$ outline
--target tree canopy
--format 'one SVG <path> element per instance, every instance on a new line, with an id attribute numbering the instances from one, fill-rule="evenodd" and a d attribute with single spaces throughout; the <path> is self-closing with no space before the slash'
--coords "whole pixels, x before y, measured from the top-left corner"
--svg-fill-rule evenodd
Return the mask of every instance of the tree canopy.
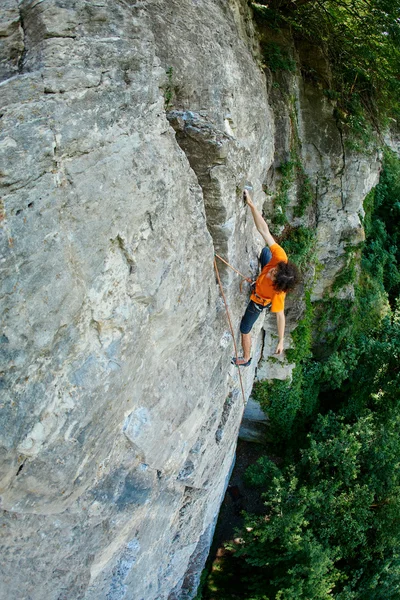
<path id="1" fill-rule="evenodd" d="M 326 75 L 314 69 L 307 69 L 307 65 L 302 65 L 306 76 L 311 77 L 323 87 L 326 95 L 336 101 L 338 119 L 342 125 L 363 137 L 369 126 L 379 131 L 383 127 L 400 125 L 400 0 L 261 0 L 252 4 L 256 17 L 261 26 L 267 26 L 273 29 L 289 28 L 295 40 L 307 40 L 320 48 L 330 66 L 332 77 L 327 80 Z"/>

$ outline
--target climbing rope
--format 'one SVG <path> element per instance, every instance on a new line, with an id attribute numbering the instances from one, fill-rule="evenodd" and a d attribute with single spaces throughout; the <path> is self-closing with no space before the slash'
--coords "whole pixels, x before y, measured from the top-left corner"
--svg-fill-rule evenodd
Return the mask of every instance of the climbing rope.
<path id="1" fill-rule="evenodd" d="M 221 281 L 217 264 L 216 257 L 226 264 L 248 281 L 251 281 L 245 277 L 238 271 L 223 259 L 219 255 L 215 254 L 214 261 L 214 265 L 219 285 L 223 299 L 231 334 L 233 340 L 234 348 L 235 352 L 236 362 L 238 361 L 238 355 L 237 346 L 231 319 L 228 306 Z M 238 364 L 236 364 L 238 372 L 240 383 L 243 399 L 244 405 L 246 405 L 246 400 L 240 368 Z"/>
<path id="2" fill-rule="evenodd" d="M 231 265 L 225 260 L 222 257 L 215 253 L 215 256 L 221 260 L 224 263 L 241 276 L 243 280 L 245 280 L 250 283 L 252 283 L 252 280 L 249 278 L 245 276 L 239 271 Z"/>
<path id="3" fill-rule="evenodd" d="M 231 265 L 225 260 L 222 257 L 215 253 L 215 256 L 220 259 L 220 260 L 234 271 L 241 276 L 242 280 L 240 283 L 240 290 L 242 293 L 242 287 L 243 281 L 247 281 L 248 283 L 253 284 L 254 282 L 249 278 L 245 276 L 239 271 Z"/>

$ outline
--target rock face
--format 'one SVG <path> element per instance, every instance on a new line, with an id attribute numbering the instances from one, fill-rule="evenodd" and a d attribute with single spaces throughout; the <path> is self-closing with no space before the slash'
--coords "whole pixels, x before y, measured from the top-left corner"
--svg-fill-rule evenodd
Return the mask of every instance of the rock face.
<path id="1" fill-rule="evenodd" d="M 0 599 L 183 600 L 194 595 L 233 460 L 244 405 L 237 370 L 229 364 L 233 351 L 225 310 L 215 278 L 213 258 L 216 251 L 246 275 L 255 274 L 261 241 L 240 196 L 245 182 L 251 182 L 258 207 L 271 208 L 271 199 L 262 192 L 262 184 L 273 174 L 277 159 L 290 145 L 288 110 L 268 93 L 265 76 L 258 66 L 256 40 L 248 4 L 240 0 L 102 1 L 87 0 L 7 0 L 2 4 L 0 26 L 0 165 L 2 246 L 1 263 L 1 435 L 2 581 Z M 304 162 L 316 181 L 318 252 L 328 274 L 316 292 L 317 297 L 339 264 L 344 226 L 361 237 L 359 218 L 364 195 L 377 179 L 377 160 L 355 156 L 344 161 L 340 135 L 331 117 L 331 109 L 293 78 Z M 239 292 L 239 278 L 220 263 L 222 281 L 236 329 L 248 298 Z M 244 396 L 248 396 L 263 346 L 266 373 L 268 348 L 259 322 L 255 329 L 252 367 L 243 371 Z"/>

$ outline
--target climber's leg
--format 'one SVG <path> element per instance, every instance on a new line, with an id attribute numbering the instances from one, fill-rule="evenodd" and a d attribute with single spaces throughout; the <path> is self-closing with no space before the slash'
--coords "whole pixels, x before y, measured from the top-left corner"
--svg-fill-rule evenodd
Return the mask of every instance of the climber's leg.
<path id="1" fill-rule="evenodd" d="M 248 366 L 251 361 L 251 336 L 250 332 L 254 324 L 260 315 L 263 309 L 263 307 L 250 300 L 241 322 L 240 328 L 243 352 L 243 357 L 239 357 L 236 361 L 236 357 L 232 360 L 233 364 L 237 364 L 241 366 Z"/>
<path id="2" fill-rule="evenodd" d="M 251 356 L 251 335 L 250 333 L 246 334 L 242 333 L 241 335 L 241 339 L 243 351 L 243 358 L 244 362 L 248 362 L 250 360 Z"/>

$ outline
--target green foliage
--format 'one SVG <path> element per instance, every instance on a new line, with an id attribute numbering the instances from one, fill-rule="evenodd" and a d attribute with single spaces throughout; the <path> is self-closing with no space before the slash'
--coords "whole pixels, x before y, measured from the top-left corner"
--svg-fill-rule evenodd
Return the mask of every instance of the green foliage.
<path id="1" fill-rule="evenodd" d="M 307 489 L 300 485 L 295 474 L 289 471 L 286 476 L 281 474 L 279 478 L 274 479 L 269 491 L 264 496 L 268 517 L 248 517 L 245 522 L 245 529 L 242 546 L 236 552 L 237 558 L 242 556 L 251 570 L 252 577 L 248 577 L 249 592 L 253 598 L 259 598 L 265 593 L 268 598 L 295 600 L 302 598 L 319 600 L 331 598 L 330 593 L 338 577 L 338 572 L 334 567 L 332 552 L 322 546 L 307 528 Z"/>
<path id="2" fill-rule="evenodd" d="M 291 436 L 294 422 L 302 404 L 301 383 L 302 380 L 299 367 L 293 371 L 292 381 L 286 380 L 274 380 L 270 382 L 266 381 L 256 383 L 253 389 L 253 396 L 255 400 L 259 402 L 264 411 L 268 413 L 270 424 L 271 433 L 276 441 L 283 441 Z"/>
<path id="3" fill-rule="evenodd" d="M 315 232 L 313 229 L 303 226 L 296 227 L 288 227 L 284 232 L 280 241 L 281 244 L 292 261 L 304 272 L 314 261 L 315 257 L 315 242 L 316 244 Z"/>
<path id="4" fill-rule="evenodd" d="M 313 198 L 314 196 L 311 183 L 309 176 L 305 173 L 304 169 L 301 163 L 298 166 L 298 175 L 299 183 L 298 202 L 294 208 L 294 217 L 300 217 L 304 216 L 307 207 L 312 204 Z"/>
<path id="5" fill-rule="evenodd" d="M 273 73 L 280 70 L 294 72 L 296 71 L 296 63 L 290 55 L 287 49 L 277 44 L 272 42 L 264 45 L 262 49 L 263 53 L 263 58 L 265 63 Z"/>
<path id="6" fill-rule="evenodd" d="M 348 253 L 346 259 L 346 263 L 342 270 L 338 273 L 332 286 L 332 291 L 334 292 L 339 290 L 347 285 L 355 283 L 357 278 L 357 266 L 359 262 L 359 257 L 355 251 L 351 248 L 351 252 Z"/>
<path id="7" fill-rule="evenodd" d="M 380 411 L 380 418 L 389 421 L 396 416 L 400 399 L 398 392 L 400 383 L 400 311 L 398 306 L 391 315 L 387 315 L 376 330 L 361 340 L 360 349 L 363 358 L 357 364 L 347 390 L 348 395 L 347 414 L 354 415 L 366 410 Z"/>
<path id="8" fill-rule="evenodd" d="M 277 193 L 274 200 L 275 213 L 272 222 L 277 225 L 283 225 L 287 223 L 286 209 L 290 201 L 289 192 L 295 180 L 296 171 L 295 170 L 296 163 L 292 160 L 289 160 L 282 163 L 278 169 L 280 173 L 281 177 Z"/>
<path id="9" fill-rule="evenodd" d="M 400 450 L 400 414 L 390 423 L 389 430 L 382 426 L 379 412 L 367 411 L 364 415 L 352 421 L 331 412 L 317 418 L 308 439 L 308 444 L 294 463 L 280 466 L 263 457 L 247 472 L 248 481 L 262 490 L 265 512 L 261 515 L 248 515 L 240 535 L 242 542 L 234 554 L 246 562 L 242 574 L 248 580 L 249 592 L 243 598 L 259 598 L 264 594 L 270 599 L 287 598 L 302 600 L 328 598 L 354 598 L 368 600 L 375 598 L 396 598 L 395 592 L 400 584 L 400 475 L 398 469 L 398 458 Z M 381 586 L 385 589 L 386 596 L 378 591 Z M 388 573 L 388 563 L 395 569 Z"/>
<path id="10" fill-rule="evenodd" d="M 172 100 L 174 93 L 173 88 L 173 84 L 172 80 L 173 76 L 173 68 L 171 65 L 166 71 L 167 79 L 167 83 L 166 87 L 164 91 L 164 106 L 166 111 L 170 110 L 172 106 Z"/>
<path id="11" fill-rule="evenodd" d="M 277 170 L 280 172 L 281 178 L 278 187 L 277 193 L 274 200 L 275 213 L 273 217 L 272 222 L 277 225 L 284 225 L 288 222 L 286 210 L 290 202 L 289 193 L 296 183 L 297 198 L 297 202 L 293 209 L 293 215 L 296 217 L 303 217 L 308 206 L 312 204 L 314 195 L 310 178 L 306 173 L 299 154 L 300 141 L 297 129 L 297 120 L 294 108 L 292 108 L 290 117 L 292 126 L 293 136 L 291 143 L 290 159 L 282 163 Z"/>
<path id="12" fill-rule="evenodd" d="M 375 202 L 375 196 L 376 188 L 373 188 L 365 198 L 363 204 L 364 211 L 364 215 L 360 215 L 361 220 L 364 228 L 366 238 L 369 238 L 372 232 L 372 218 L 374 210 Z"/>
<path id="13" fill-rule="evenodd" d="M 328 385 L 331 390 L 339 389 L 345 380 L 348 379 L 356 365 L 359 357 L 359 353 L 356 346 L 348 344 L 340 352 L 336 351 L 330 354 L 328 358 L 321 363 L 320 376 L 320 381 L 321 385 Z"/>
<path id="14" fill-rule="evenodd" d="M 367 145 L 370 140 L 369 130 L 378 130 L 392 119 L 400 120 L 400 82 L 398 75 L 400 68 L 400 0 L 304 0 L 300 2 L 291 2 L 283 0 L 262 0 L 252 3 L 259 26 L 291 31 L 295 40 L 304 40 L 320 48 L 329 61 L 332 77 L 327 81 L 325 72 L 319 73 L 307 64 L 301 65 L 303 72 L 312 72 L 313 79 L 325 88 L 326 95 L 337 103 L 337 119 L 340 126 L 349 130 L 360 145 Z"/>
<path id="15" fill-rule="evenodd" d="M 382 282 L 382 286 L 388 293 L 392 306 L 394 301 L 400 294 L 400 232 L 399 228 L 400 216 L 400 161 L 393 152 L 386 150 L 384 158 L 384 166 L 379 183 L 375 190 L 374 200 L 375 211 L 368 221 L 368 232 L 369 236 L 363 258 L 363 266 L 366 272 Z"/>

